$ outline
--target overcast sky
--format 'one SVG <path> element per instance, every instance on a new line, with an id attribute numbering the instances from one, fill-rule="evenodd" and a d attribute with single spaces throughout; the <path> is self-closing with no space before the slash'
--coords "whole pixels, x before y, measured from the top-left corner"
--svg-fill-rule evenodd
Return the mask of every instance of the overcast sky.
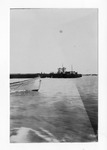
<path id="1" fill-rule="evenodd" d="M 97 73 L 97 49 L 98 45 L 97 40 L 97 9 L 11 9 L 10 12 L 10 73 L 27 73 L 48 72 L 52 72 L 52 71 L 56 72 L 58 67 L 65 66 L 70 71 L 72 64 L 74 70 L 80 73 Z"/>

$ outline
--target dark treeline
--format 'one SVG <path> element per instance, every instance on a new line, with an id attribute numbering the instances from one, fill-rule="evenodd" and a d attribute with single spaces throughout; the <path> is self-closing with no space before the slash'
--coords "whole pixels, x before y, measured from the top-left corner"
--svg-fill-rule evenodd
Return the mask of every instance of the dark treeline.
<path id="1" fill-rule="evenodd" d="M 67 74 L 59 73 L 61 74 L 55 73 L 37 73 L 35 74 L 10 74 L 10 78 L 12 79 L 13 78 L 34 78 L 40 76 L 42 78 L 47 78 L 45 77 L 50 78 L 77 78 L 83 76 L 79 74 Z"/>
<path id="2" fill-rule="evenodd" d="M 76 78 L 84 76 L 97 76 L 97 74 L 82 74 L 84 75 L 78 74 L 73 75 L 75 74 L 65 74 L 51 73 L 37 73 L 35 74 L 10 74 L 10 78 L 12 79 L 13 78 L 34 78 L 40 76 L 42 78 L 47 78 L 45 77 L 52 78 Z"/>
<path id="3" fill-rule="evenodd" d="M 41 78 L 50 77 L 50 74 L 44 73 L 37 73 L 35 74 L 10 74 L 10 78 L 12 79 L 13 78 L 34 78 L 40 76 Z"/>

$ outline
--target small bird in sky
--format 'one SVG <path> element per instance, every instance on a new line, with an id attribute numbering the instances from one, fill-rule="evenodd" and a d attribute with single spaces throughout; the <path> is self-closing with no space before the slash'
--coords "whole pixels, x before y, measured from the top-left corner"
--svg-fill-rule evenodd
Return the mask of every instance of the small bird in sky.
<path id="1" fill-rule="evenodd" d="M 61 30 L 58 32 L 62 33 L 64 31 Z"/>

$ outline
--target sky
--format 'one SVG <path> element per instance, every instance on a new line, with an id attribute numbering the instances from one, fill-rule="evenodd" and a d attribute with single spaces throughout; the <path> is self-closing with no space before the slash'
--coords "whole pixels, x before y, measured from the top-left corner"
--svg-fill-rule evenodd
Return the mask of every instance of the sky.
<path id="1" fill-rule="evenodd" d="M 97 9 L 58 9 L 49 9 L 43 8 L 45 9 L 11 9 L 10 12 L 10 73 L 26 73 L 53 72 L 57 72 L 57 68 L 62 67 L 62 65 L 67 68 L 67 70 L 71 71 L 71 64 L 74 70 L 80 73 L 97 73 L 97 57 L 98 45 L 97 41 L 98 35 L 97 30 L 98 32 L 97 17 L 98 19 Z"/>

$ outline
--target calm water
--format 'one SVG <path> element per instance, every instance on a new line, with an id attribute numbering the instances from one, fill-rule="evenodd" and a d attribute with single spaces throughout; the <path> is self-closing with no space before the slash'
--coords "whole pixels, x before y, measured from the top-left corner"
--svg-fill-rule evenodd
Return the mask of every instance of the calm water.
<path id="1" fill-rule="evenodd" d="M 98 96 L 97 98 L 98 91 L 97 82 L 98 76 L 85 76 L 77 79 L 56 79 L 48 78 L 42 79 L 41 87 L 39 92 L 29 91 L 31 92 L 17 92 L 10 95 L 10 120 L 11 136 L 10 141 L 13 142 L 70 142 L 93 142 L 97 141 L 98 115 Z"/>

